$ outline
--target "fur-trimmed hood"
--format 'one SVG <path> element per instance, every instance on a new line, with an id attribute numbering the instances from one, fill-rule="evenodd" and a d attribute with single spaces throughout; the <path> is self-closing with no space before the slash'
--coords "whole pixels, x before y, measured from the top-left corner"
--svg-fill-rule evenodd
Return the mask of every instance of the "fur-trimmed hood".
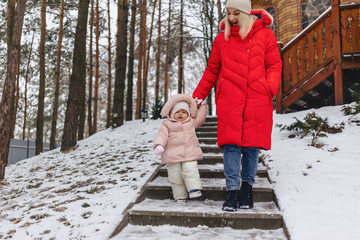
<path id="1" fill-rule="evenodd" d="M 196 117 L 197 113 L 197 106 L 194 99 L 189 95 L 187 94 L 177 94 L 170 98 L 170 100 L 166 103 L 162 109 L 161 113 L 160 113 L 162 117 L 170 117 L 170 114 L 171 110 L 175 104 L 181 101 L 184 101 L 188 103 L 190 108 L 190 115 L 192 118 Z"/>

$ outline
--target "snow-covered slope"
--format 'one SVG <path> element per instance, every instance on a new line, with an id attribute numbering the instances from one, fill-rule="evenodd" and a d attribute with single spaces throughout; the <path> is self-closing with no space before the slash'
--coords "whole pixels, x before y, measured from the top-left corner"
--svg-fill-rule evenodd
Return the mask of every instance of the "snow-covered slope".
<path id="1" fill-rule="evenodd" d="M 6 167 L 6 180 L 0 184 L 0 240 L 10 236 L 18 240 L 39 238 L 46 239 L 97 239 L 106 239 L 122 218 L 122 213 L 129 203 L 135 200 L 140 189 L 156 168 L 160 162 L 152 153 L 152 140 L 157 132 L 161 121 L 149 121 L 144 122 L 138 121 L 126 122 L 123 127 L 113 130 L 105 130 L 79 142 L 77 149 L 66 154 L 60 153 L 58 149 Z"/>

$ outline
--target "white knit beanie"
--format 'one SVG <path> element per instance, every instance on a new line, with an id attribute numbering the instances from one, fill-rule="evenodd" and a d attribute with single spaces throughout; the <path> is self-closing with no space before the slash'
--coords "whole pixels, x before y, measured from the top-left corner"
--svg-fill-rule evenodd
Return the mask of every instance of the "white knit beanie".
<path id="1" fill-rule="evenodd" d="M 173 119 L 174 114 L 181 109 L 185 110 L 185 112 L 186 110 L 190 118 L 190 110 L 189 105 L 188 103 L 184 101 L 179 101 L 181 102 L 176 103 L 173 107 L 171 111 L 170 117 Z"/>
<path id="2" fill-rule="evenodd" d="M 226 4 L 226 8 L 234 8 L 239 10 L 245 13 L 250 14 L 251 12 L 251 0 L 227 0 Z"/>

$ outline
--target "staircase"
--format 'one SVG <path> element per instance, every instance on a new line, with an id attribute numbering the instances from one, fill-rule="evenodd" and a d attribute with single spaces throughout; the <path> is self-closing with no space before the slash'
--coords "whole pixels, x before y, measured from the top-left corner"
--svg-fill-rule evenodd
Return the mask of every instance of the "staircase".
<path id="1" fill-rule="evenodd" d="M 339 5 L 339 0 L 334 0 L 331 7 L 327 10 L 315 21 L 284 46 L 279 46 L 283 63 L 283 68 L 282 81 L 276 99 L 276 112 L 281 113 L 331 105 L 340 105 L 344 103 L 351 102 L 351 98 L 345 90 L 353 83 L 359 81 L 360 57 L 360 4 Z"/>
<path id="2" fill-rule="evenodd" d="M 151 179 L 147 184 L 143 194 L 134 205 L 130 207 L 124 220 L 113 234 L 114 239 L 168 239 L 170 233 L 164 235 L 163 231 L 171 232 L 171 237 L 178 238 L 185 234 L 184 231 L 191 235 L 199 234 L 203 237 L 215 237 L 219 232 L 223 232 L 220 236 L 225 237 L 220 239 L 252 239 L 256 238 L 267 239 L 290 239 L 276 201 L 276 197 L 269 181 L 267 171 L 263 164 L 259 163 L 256 181 L 253 188 L 254 196 L 254 208 L 249 210 L 239 210 L 235 212 L 225 212 L 221 210 L 225 197 L 225 180 L 224 176 L 222 151 L 216 144 L 216 130 L 217 118 L 208 116 L 206 123 L 197 129 L 197 135 L 205 158 L 199 162 L 199 170 L 203 186 L 203 200 L 190 200 L 185 204 L 176 204 L 172 198 L 171 187 L 167 180 L 166 166 L 159 166 Z M 227 234 L 237 237 L 226 238 Z M 179 231 L 183 234 L 176 236 Z"/>

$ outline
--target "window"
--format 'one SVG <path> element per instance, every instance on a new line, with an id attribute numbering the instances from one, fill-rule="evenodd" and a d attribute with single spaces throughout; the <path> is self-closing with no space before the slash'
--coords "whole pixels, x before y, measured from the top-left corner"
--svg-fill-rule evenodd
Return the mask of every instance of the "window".
<path id="1" fill-rule="evenodd" d="M 276 36 L 277 36 L 277 32 L 276 17 L 276 13 L 274 8 L 272 7 L 269 8 L 265 10 L 268 12 L 269 12 L 269 13 L 273 18 L 273 24 L 269 27 L 274 31 L 275 35 Z"/>

